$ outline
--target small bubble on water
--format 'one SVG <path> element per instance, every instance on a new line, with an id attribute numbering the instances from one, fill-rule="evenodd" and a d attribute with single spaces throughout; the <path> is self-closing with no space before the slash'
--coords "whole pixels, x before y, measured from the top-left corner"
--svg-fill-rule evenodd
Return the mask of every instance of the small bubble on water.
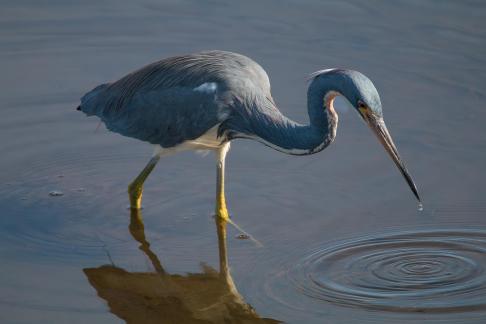
<path id="1" fill-rule="evenodd" d="M 418 211 L 421 212 L 424 210 L 423 205 L 421 202 L 418 204 Z"/>
<path id="2" fill-rule="evenodd" d="M 249 235 L 242 233 L 241 233 L 237 235 L 236 238 L 242 240 L 246 240 L 250 238 Z"/>
<path id="3" fill-rule="evenodd" d="M 57 197 L 62 196 L 65 194 L 61 191 L 54 190 L 54 191 L 49 192 L 49 196 L 53 197 Z"/>

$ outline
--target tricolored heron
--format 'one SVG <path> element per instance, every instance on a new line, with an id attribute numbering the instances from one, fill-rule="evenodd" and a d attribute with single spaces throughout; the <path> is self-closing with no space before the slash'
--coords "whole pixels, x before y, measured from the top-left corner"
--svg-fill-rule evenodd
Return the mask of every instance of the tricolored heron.
<path id="1" fill-rule="evenodd" d="M 416 186 L 406 168 L 384 123 L 380 98 L 372 82 L 360 72 L 343 69 L 330 69 L 318 71 L 312 74 L 307 93 L 307 100 L 310 123 L 304 126 L 291 120 L 279 111 L 271 95 L 269 79 L 262 67 L 249 58 L 240 54 L 222 51 L 207 51 L 188 55 L 171 57 L 148 65 L 114 82 L 100 85 L 82 97 L 79 109 L 88 115 L 97 115 L 111 131 L 157 145 L 155 152 L 147 165 L 128 187 L 131 208 L 140 209 L 144 182 L 159 160 L 161 156 L 185 150 L 215 150 L 217 159 L 217 181 L 216 214 L 227 220 L 229 216 L 225 201 L 224 188 L 225 158 L 230 146 L 230 141 L 239 138 L 253 139 L 281 152 L 294 155 L 307 155 L 320 152 L 335 139 L 338 117 L 332 104 L 336 96 L 343 96 L 355 109 L 376 135 L 401 172 L 415 196 L 420 201 Z"/>

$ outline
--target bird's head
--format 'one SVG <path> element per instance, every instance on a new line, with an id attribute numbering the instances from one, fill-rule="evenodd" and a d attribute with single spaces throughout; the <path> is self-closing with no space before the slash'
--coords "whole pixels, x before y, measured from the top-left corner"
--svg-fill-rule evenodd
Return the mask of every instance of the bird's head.
<path id="1" fill-rule="evenodd" d="M 370 79 L 361 73 L 356 71 L 340 69 L 331 69 L 329 70 L 319 71 L 314 74 L 314 80 L 319 79 L 318 83 L 320 83 L 319 88 L 324 90 L 323 96 L 331 91 L 343 96 L 356 110 L 361 117 L 374 133 L 396 165 L 405 179 L 416 198 L 421 201 L 416 186 L 403 161 L 400 157 L 398 151 L 386 126 L 383 117 L 381 102 L 378 92 Z"/>

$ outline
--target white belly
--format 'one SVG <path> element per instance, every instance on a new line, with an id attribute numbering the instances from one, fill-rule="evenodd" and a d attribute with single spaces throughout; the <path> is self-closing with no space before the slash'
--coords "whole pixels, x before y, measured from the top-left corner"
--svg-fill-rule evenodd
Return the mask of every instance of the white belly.
<path id="1" fill-rule="evenodd" d="M 155 155 L 163 156 L 172 154 L 183 151 L 192 150 L 199 151 L 216 150 L 221 148 L 223 144 L 221 138 L 217 138 L 217 133 L 219 125 L 218 123 L 217 125 L 208 130 L 208 131 L 198 138 L 191 140 L 183 142 L 176 146 L 168 148 L 164 148 L 159 145 L 156 146 L 154 154 Z"/>

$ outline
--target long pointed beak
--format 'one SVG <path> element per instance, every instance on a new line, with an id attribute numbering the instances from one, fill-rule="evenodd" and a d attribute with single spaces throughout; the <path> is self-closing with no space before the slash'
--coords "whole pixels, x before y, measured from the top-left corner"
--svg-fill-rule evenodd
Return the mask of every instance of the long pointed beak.
<path id="1" fill-rule="evenodd" d="M 391 136 L 388 131 L 383 119 L 382 117 L 377 118 L 366 114 L 362 114 L 364 119 L 373 131 L 383 146 L 398 168 L 408 184 L 413 193 L 419 202 L 421 202 L 416 186 L 410 174 L 406 168 L 402 160 L 399 155 L 396 147 L 393 141 Z"/>

